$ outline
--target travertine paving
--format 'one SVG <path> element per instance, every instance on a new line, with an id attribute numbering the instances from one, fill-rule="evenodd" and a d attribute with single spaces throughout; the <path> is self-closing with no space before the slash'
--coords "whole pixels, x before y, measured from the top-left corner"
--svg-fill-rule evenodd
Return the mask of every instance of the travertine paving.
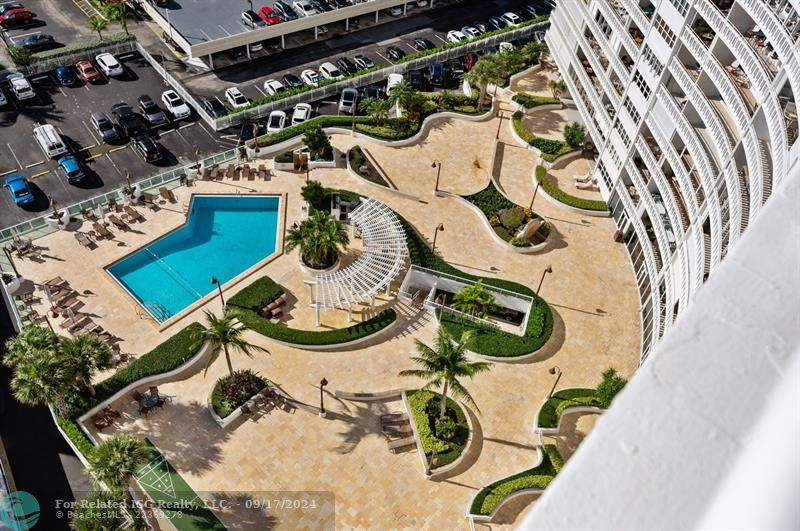
<path id="1" fill-rule="evenodd" d="M 220 360 L 203 376 L 202 372 L 159 386 L 162 393 L 175 396 L 172 404 L 142 419 L 125 399 L 114 405 L 125 414 L 102 438 L 122 430 L 148 436 L 199 494 L 206 498 L 244 499 L 264 491 L 330 491 L 336 498 L 335 525 L 342 529 L 466 529 L 465 511 L 474 492 L 492 481 L 536 464 L 535 438 L 530 431 L 535 413 L 554 381 L 547 369 L 557 365 L 564 371 L 558 387 L 597 385 L 602 371 L 611 365 L 627 376 L 638 366 L 639 314 L 636 287 L 624 246 L 613 242 L 614 224 L 610 218 L 585 218 L 539 198 L 533 208 L 553 224 L 550 246 L 536 255 L 519 255 L 496 244 L 472 211 L 453 198 L 432 196 L 437 169 L 430 166 L 432 158 L 443 164 L 440 188 L 461 194 L 475 193 L 486 185 L 492 144 L 499 126 L 502 141 L 512 144 L 507 122 L 496 118 L 477 124 L 452 119 L 438 123 L 422 141 L 411 147 L 391 148 L 336 134 L 332 143 L 343 150 L 357 142 L 369 150 L 400 190 L 419 196 L 417 200 L 376 189 L 355 178 L 343 168 L 312 170 L 312 177 L 327 186 L 354 190 L 389 204 L 430 241 L 438 222 L 446 227 L 437 240 L 437 252 L 464 271 L 514 280 L 535 287 L 545 267 L 553 266 L 540 291 L 556 314 L 554 336 L 536 359 L 523 363 L 495 363 L 491 371 L 466 383 L 481 410 L 473 412 L 481 451 L 449 479 L 426 482 L 417 452 L 390 454 L 379 430 L 379 413 L 400 409 L 399 402 L 353 402 L 334 399 L 334 390 L 375 392 L 421 384 L 396 374 L 411 366 L 415 338 L 430 344 L 437 329 L 434 316 L 395 302 L 391 295 L 376 301 L 379 308 L 392 304 L 401 316 L 398 325 L 377 340 L 357 348 L 315 352 L 279 345 L 251 332 L 248 339 L 267 348 L 270 353 L 233 357 L 234 368 L 252 368 L 272 380 L 297 400 L 318 406 L 318 383 L 324 376 L 329 382 L 325 405 L 333 414 L 325 420 L 304 410 L 270 411 L 223 431 L 213 421 L 205 404 L 214 383 L 227 370 Z M 143 212 L 148 220 L 89 251 L 79 246 L 70 233 L 55 233 L 37 242 L 48 248 L 43 262 L 19 262 L 20 273 L 38 283 L 59 274 L 80 291 L 87 310 L 108 330 L 122 338 L 123 352 L 144 353 L 191 321 L 202 319 L 202 309 L 221 310 L 216 298 L 162 332 L 151 321 L 139 317 L 135 304 L 123 295 L 101 268 L 185 221 L 182 206 L 193 193 L 286 193 L 286 226 L 305 216 L 300 192 L 305 176 L 276 170 L 271 181 L 205 182 L 176 190 L 177 203 L 165 203 L 159 212 Z M 282 255 L 240 283 L 225 288 L 226 298 L 265 273 L 284 285 L 291 295 L 287 324 L 297 328 L 315 328 L 296 252 Z M 499 184 L 514 201 L 527 206 L 533 191 L 532 168 L 534 152 L 516 147 L 504 161 Z M 264 515 L 227 509 L 217 514 L 230 529 L 263 529 Z M 589 415 L 572 423 L 575 432 L 559 444 L 569 451 L 595 419 Z M 322 329 L 347 325 L 346 311 L 322 313 Z M 513 526 L 525 508 L 520 502 L 503 512 L 501 523 Z M 270 514 L 278 529 L 296 529 L 295 515 Z M 326 515 L 305 515 L 310 529 L 325 521 Z"/>

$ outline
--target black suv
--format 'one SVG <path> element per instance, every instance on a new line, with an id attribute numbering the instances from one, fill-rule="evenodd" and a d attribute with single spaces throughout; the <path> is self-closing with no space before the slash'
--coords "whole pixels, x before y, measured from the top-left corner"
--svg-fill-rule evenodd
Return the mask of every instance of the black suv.
<path id="1" fill-rule="evenodd" d="M 163 111 L 149 95 L 144 94 L 138 97 L 138 104 L 139 108 L 147 121 L 152 125 L 159 125 L 167 122 L 167 116 Z"/>
<path id="2" fill-rule="evenodd" d="M 391 46 L 386 49 L 386 53 L 389 58 L 393 61 L 397 61 L 404 57 L 407 53 L 398 47 L 394 46 Z"/>
<path id="3" fill-rule="evenodd" d="M 366 69 L 373 68 L 376 66 L 374 62 L 366 56 L 359 54 L 354 57 L 354 61 L 356 65 L 357 65 L 359 69 Z"/>
<path id="4" fill-rule="evenodd" d="M 217 98 L 213 98 L 204 100 L 202 105 L 205 111 L 213 117 L 216 118 L 224 116 L 229 113 L 227 109 Z"/>
<path id="5" fill-rule="evenodd" d="M 125 135 L 131 137 L 142 131 L 147 129 L 146 125 L 140 116 L 136 114 L 128 104 L 124 103 L 119 103 L 112 106 L 111 111 L 118 125 Z"/>
<path id="6" fill-rule="evenodd" d="M 291 74 L 287 74 L 282 77 L 283 85 L 288 89 L 299 88 L 305 85 L 296 75 Z"/>
<path id="7" fill-rule="evenodd" d="M 346 58 L 343 57 L 336 60 L 336 66 L 343 74 L 348 75 L 352 75 L 359 69 L 353 62 Z"/>
<path id="8" fill-rule="evenodd" d="M 412 45 L 416 50 L 421 51 L 434 49 L 435 45 L 429 40 L 425 38 L 415 38 Z"/>
<path id="9" fill-rule="evenodd" d="M 281 0 L 276 0 L 272 6 L 275 13 L 282 19 L 286 21 L 290 20 L 294 20 L 298 18 L 298 15 L 296 11 L 286 3 Z"/>
<path id="10" fill-rule="evenodd" d="M 162 158 L 161 150 L 159 144 L 148 135 L 144 134 L 141 134 L 134 137 L 132 140 L 133 149 L 147 162 L 154 162 Z"/>

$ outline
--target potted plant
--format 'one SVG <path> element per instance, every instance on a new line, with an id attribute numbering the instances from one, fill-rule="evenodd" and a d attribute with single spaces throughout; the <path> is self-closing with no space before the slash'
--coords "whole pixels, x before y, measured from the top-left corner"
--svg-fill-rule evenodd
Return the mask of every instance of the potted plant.
<path id="1" fill-rule="evenodd" d="M 68 214 L 66 210 L 59 211 L 56 206 L 56 200 L 49 198 L 52 209 L 51 213 L 45 217 L 45 221 L 47 224 L 60 230 L 65 230 L 69 219 Z"/>
<path id="2" fill-rule="evenodd" d="M 346 226 L 341 222 L 331 217 L 327 212 L 316 210 L 307 218 L 298 225 L 288 230 L 286 238 L 286 251 L 290 252 L 296 248 L 300 248 L 300 268 L 313 275 L 334 271 L 338 268 L 340 258 L 344 251 L 344 247 L 349 243 L 349 236 Z"/>

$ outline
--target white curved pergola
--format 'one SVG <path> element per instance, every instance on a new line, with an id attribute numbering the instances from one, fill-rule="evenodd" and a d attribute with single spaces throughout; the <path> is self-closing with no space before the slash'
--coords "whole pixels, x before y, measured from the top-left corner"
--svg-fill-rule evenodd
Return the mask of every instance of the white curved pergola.
<path id="1" fill-rule="evenodd" d="M 352 305 L 369 301 L 373 307 L 376 294 L 385 289 L 388 291 L 390 284 L 403 268 L 408 253 L 405 238 L 405 232 L 395 213 L 381 202 L 368 198 L 352 211 L 348 218 L 355 230 L 360 233 L 363 241 L 362 254 L 352 263 L 342 270 L 317 276 L 314 280 L 306 282 L 310 289 L 310 306 L 316 309 L 316 323 L 320 325 L 320 309 L 348 309 L 348 319 L 352 321 Z"/>

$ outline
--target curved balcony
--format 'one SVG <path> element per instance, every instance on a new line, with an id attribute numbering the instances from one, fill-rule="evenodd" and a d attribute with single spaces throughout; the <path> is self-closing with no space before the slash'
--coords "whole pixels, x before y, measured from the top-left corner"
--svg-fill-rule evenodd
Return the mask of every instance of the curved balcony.
<path id="1" fill-rule="evenodd" d="M 681 195 L 688 210 L 689 221 L 693 223 L 697 220 L 698 208 L 697 199 L 689 177 L 683 162 L 680 159 L 672 143 L 661 130 L 661 126 L 651 115 L 646 119 L 646 123 L 657 143 L 661 148 L 663 153 L 676 176 Z"/>
<path id="2" fill-rule="evenodd" d="M 619 17 L 612 7 L 605 1 L 596 2 L 600 10 L 606 20 L 611 26 L 613 30 L 613 34 L 619 38 L 629 57 L 633 58 L 638 56 L 638 48 L 627 30 L 626 25 Z"/>
<path id="3" fill-rule="evenodd" d="M 620 80 L 627 81 L 631 73 L 627 71 L 616 58 L 616 55 L 610 44 L 592 16 L 590 15 L 583 2 L 576 2 L 577 5 L 580 5 L 583 12 L 583 20 L 585 21 L 606 55 L 611 58 L 610 63 Z"/>
<path id="4" fill-rule="evenodd" d="M 637 192 L 641 198 L 649 218 L 654 228 L 655 233 L 660 255 L 665 258 L 664 262 L 668 263 L 672 253 L 672 249 L 675 244 L 673 239 L 672 246 L 662 221 L 662 213 L 660 213 L 650 192 L 641 184 L 643 179 L 638 169 L 631 159 L 626 166 L 626 168 L 633 182 Z"/>
<path id="5" fill-rule="evenodd" d="M 639 29 L 643 32 L 650 26 L 650 20 L 643 12 L 639 4 L 638 0 L 625 0 L 626 9 Z"/>
<path id="6" fill-rule="evenodd" d="M 679 211 L 676 205 L 678 199 L 674 197 L 672 189 L 669 185 L 666 178 L 645 141 L 640 136 L 636 143 L 637 151 L 640 155 L 651 177 L 653 178 L 662 198 L 666 198 L 664 202 L 666 207 L 670 224 L 674 228 L 681 227 L 681 234 L 685 233 L 689 226 L 689 219 L 687 213 L 682 209 Z"/>

